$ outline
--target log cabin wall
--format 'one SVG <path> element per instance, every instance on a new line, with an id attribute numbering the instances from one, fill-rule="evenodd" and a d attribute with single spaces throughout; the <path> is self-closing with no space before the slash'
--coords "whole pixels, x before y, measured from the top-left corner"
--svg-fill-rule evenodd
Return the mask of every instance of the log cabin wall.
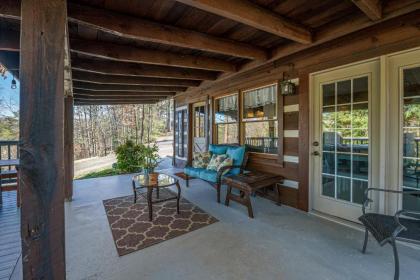
<path id="1" fill-rule="evenodd" d="M 418 11 L 384 22 L 379 26 L 373 26 L 318 46 L 309 49 L 251 70 L 242 72 L 233 77 L 214 82 L 208 86 L 190 90 L 175 97 L 176 102 L 183 105 L 205 100 L 206 96 L 214 98 L 245 89 L 272 83 L 274 81 L 281 80 L 284 73 L 290 71 L 290 64 L 294 64 L 294 73 L 288 73 L 291 77 L 298 80 L 297 95 L 283 97 L 284 112 L 283 117 L 284 134 L 283 149 L 285 159 L 283 165 L 278 163 L 276 158 L 265 154 L 251 154 L 249 164 L 250 168 L 279 174 L 285 177 L 285 186 L 281 191 L 281 202 L 288 205 L 307 211 L 309 202 L 309 157 L 310 153 L 309 132 L 309 74 L 314 72 L 323 70 L 377 57 L 388 54 L 420 46 L 420 13 Z"/>

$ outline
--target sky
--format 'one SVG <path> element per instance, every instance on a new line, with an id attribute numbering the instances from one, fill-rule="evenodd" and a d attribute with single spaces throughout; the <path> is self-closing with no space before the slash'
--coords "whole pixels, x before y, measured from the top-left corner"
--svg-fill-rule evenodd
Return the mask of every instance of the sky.
<path id="1" fill-rule="evenodd" d="M 13 78 L 11 74 L 8 72 L 6 72 L 6 78 L 0 76 L 0 100 L 5 103 L 10 104 L 13 106 L 13 110 L 17 111 L 19 106 L 19 88 L 20 84 L 18 80 L 16 80 L 17 82 L 17 88 L 15 89 L 11 89 L 11 82 Z M 0 116 L 6 116 L 11 114 L 8 109 L 4 108 L 0 105 Z"/>

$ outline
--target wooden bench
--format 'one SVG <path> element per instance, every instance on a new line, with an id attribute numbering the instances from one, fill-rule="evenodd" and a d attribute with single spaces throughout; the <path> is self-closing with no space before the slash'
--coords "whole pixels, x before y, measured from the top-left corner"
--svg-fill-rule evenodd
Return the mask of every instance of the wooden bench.
<path id="1" fill-rule="evenodd" d="M 250 171 L 239 175 L 225 177 L 225 182 L 228 186 L 225 205 L 228 206 L 231 199 L 247 207 L 249 217 L 252 218 L 254 217 L 253 212 L 250 196 L 257 191 L 263 188 L 269 187 L 275 185 L 277 192 L 277 198 L 278 204 L 280 201 L 280 187 L 279 183 L 283 182 L 283 177 L 278 175 L 254 171 Z M 232 194 L 232 188 L 239 190 L 240 194 L 238 195 Z"/>

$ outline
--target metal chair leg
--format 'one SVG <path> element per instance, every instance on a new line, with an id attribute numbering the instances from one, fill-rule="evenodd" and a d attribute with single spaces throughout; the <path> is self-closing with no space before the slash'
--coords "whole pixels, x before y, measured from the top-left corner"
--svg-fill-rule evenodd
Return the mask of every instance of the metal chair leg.
<path id="1" fill-rule="evenodd" d="M 220 199 L 221 185 L 220 184 L 216 184 L 217 196 L 217 202 L 220 203 Z"/>
<path id="2" fill-rule="evenodd" d="M 190 176 L 186 175 L 186 187 L 189 187 L 189 177 Z"/>
<path id="3" fill-rule="evenodd" d="M 362 251 L 363 255 L 366 251 L 368 240 L 368 231 L 369 230 L 365 229 L 365 235 L 363 247 Z"/>
<path id="4" fill-rule="evenodd" d="M 394 239 L 390 242 L 393 248 L 394 258 L 395 265 L 394 280 L 398 280 L 399 278 L 399 259 L 397 250 L 396 243 L 395 239 Z"/>

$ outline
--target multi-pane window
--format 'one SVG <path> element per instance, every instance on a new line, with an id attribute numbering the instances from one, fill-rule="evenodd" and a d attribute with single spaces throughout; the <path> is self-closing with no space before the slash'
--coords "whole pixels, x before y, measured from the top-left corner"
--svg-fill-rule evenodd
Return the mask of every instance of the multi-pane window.
<path id="1" fill-rule="evenodd" d="M 277 154 L 278 136 L 277 113 L 277 84 L 271 85 L 243 92 L 243 98 L 242 119 L 244 126 L 244 141 L 249 151 L 254 152 Z"/>
<path id="2" fill-rule="evenodd" d="M 205 106 L 196 106 L 198 107 L 194 107 L 194 137 L 205 137 L 205 131 L 204 133 L 205 125 Z"/>
<path id="3" fill-rule="evenodd" d="M 239 95 L 235 94 L 216 99 L 215 102 L 215 119 L 217 139 L 217 144 L 235 143 L 239 143 L 238 131 L 238 96 Z"/>
<path id="4" fill-rule="evenodd" d="M 369 177 L 369 80 L 367 76 L 355 78 L 322 85 L 322 133 L 323 137 L 322 168 L 322 195 L 354 203 L 361 204 L 363 201 L 364 190 L 368 187 Z"/>
<path id="5" fill-rule="evenodd" d="M 403 159 L 402 163 L 403 183 L 404 190 L 420 190 L 420 67 L 416 67 L 403 70 L 403 116 L 402 120 L 403 146 Z M 403 205 L 404 209 L 420 211 L 420 197 L 413 195 L 405 195 L 404 198 Z"/>
<path id="6" fill-rule="evenodd" d="M 186 109 L 176 110 L 175 121 L 175 155 L 181 158 L 183 158 L 187 156 L 188 137 L 188 120 L 187 115 L 188 117 L 188 112 Z"/>

